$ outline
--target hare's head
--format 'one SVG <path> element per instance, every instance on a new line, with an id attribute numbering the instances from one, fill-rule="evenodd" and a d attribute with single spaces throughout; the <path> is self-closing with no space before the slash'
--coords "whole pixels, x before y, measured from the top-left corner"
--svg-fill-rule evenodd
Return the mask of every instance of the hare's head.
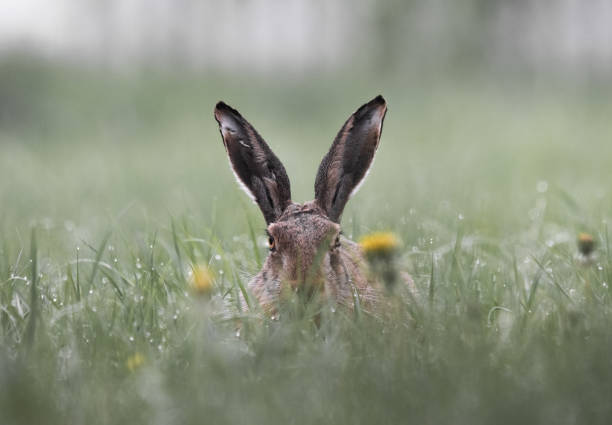
<path id="1" fill-rule="evenodd" d="M 215 115 L 232 168 L 239 183 L 250 197 L 259 205 L 267 224 L 270 253 L 261 274 L 261 280 L 268 282 L 286 282 L 296 289 L 305 283 L 323 284 L 337 274 L 347 273 L 342 261 L 343 244 L 340 238 L 340 221 L 343 210 L 350 196 L 355 193 L 372 163 L 379 141 L 386 109 L 385 99 L 378 96 L 358 109 L 342 127 L 320 165 L 315 182 L 315 200 L 302 204 L 292 203 L 290 184 L 285 168 L 256 130 L 235 110 L 222 102 L 216 104 Z"/>

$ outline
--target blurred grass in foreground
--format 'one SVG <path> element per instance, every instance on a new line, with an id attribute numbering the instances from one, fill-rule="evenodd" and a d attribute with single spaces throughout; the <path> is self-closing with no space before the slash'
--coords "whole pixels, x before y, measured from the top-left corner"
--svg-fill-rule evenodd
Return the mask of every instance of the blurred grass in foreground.
<path id="1" fill-rule="evenodd" d="M 612 338 L 610 332 L 612 265 L 608 229 L 611 207 L 612 102 L 607 95 L 478 80 L 460 82 L 401 80 L 368 83 L 322 78 L 305 83 L 249 81 L 234 78 L 156 75 L 121 76 L 17 62 L 1 65 L 2 114 L 0 120 L 0 423 L 195 423 L 204 420 L 214 423 L 518 423 L 605 423 L 612 412 Z M 213 103 L 222 98 L 236 107 L 253 123 L 286 165 L 296 201 L 310 199 L 317 165 L 348 114 L 380 91 L 390 103 L 380 148 L 370 178 L 349 205 L 343 220 L 344 232 L 355 239 L 372 230 L 391 230 L 403 241 L 398 266 L 413 276 L 418 290 L 409 303 L 397 302 L 389 320 L 382 322 L 326 309 L 320 329 L 307 317 L 270 321 L 246 314 L 237 333 L 235 298 L 264 254 L 263 221 L 234 183 L 212 115 Z M 189 269 L 205 264 L 215 276 L 211 300 L 190 291 Z M 598 247 L 591 261 L 579 261 L 575 242 L 579 231 L 593 234 Z"/>

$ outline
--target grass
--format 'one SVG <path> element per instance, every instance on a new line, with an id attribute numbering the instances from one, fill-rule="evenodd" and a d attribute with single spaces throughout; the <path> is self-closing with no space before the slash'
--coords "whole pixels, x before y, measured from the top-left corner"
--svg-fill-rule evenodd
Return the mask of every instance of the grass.
<path id="1" fill-rule="evenodd" d="M 553 87 L 501 86 L 484 81 L 410 84 L 386 81 L 376 88 L 356 82 L 330 80 L 270 83 L 195 76 L 118 76 L 18 62 L 1 67 L 0 90 L 7 100 L 0 119 L 0 423 L 432 423 L 608 423 L 612 408 L 612 337 L 610 331 L 612 266 L 609 240 L 612 100 L 603 93 L 563 92 Z M 287 167 L 296 201 L 310 198 L 316 167 L 338 128 L 353 109 L 380 91 L 390 103 L 381 146 L 370 177 L 343 215 L 344 232 L 355 239 L 375 230 L 392 230 L 402 242 L 396 262 L 399 270 L 412 274 L 418 291 L 411 295 L 402 286 L 391 296 L 385 321 L 325 308 L 318 328 L 310 318 L 316 310 L 272 320 L 238 312 L 237 297 L 265 256 L 264 220 L 234 184 L 212 116 L 213 103 L 221 98 L 238 107 L 270 143 Z M 216 275 L 210 300 L 189 289 L 190 266 L 206 264 Z M 591 262 L 580 260 L 575 241 L 581 230 L 593 234 L 598 245 Z"/>

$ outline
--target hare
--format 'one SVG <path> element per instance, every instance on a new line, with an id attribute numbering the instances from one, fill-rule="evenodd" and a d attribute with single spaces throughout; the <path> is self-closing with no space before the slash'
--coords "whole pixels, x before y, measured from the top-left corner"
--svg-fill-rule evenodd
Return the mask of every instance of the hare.
<path id="1" fill-rule="evenodd" d="M 315 182 L 315 200 L 301 204 L 294 203 L 291 198 L 290 182 L 284 167 L 265 141 L 240 113 L 223 102 L 217 103 L 214 113 L 232 169 L 239 184 L 260 208 L 266 221 L 269 240 L 269 254 L 261 270 L 248 284 L 248 288 L 268 314 L 275 314 L 283 290 L 316 291 L 328 300 L 352 309 L 356 301 L 367 310 L 376 305 L 380 292 L 378 287 L 367 278 L 366 264 L 359 245 L 342 236 L 340 224 L 342 212 L 349 198 L 356 192 L 368 173 L 378 146 L 387 109 L 385 100 L 379 95 L 354 112 L 341 128 L 319 167 Z"/>

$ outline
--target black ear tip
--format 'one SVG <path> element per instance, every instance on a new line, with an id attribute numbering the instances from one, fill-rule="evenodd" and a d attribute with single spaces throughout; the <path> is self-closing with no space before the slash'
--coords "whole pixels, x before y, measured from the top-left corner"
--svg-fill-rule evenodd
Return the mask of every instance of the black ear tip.
<path id="1" fill-rule="evenodd" d="M 371 118 L 375 115 L 380 119 L 384 118 L 387 109 L 387 105 L 385 99 L 381 96 L 383 95 L 379 95 L 374 98 L 360 107 L 354 114 L 355 118 L 360 119 L 367 117 Z"/>
<path id="2" fill-rule="evenodd" d="M 233 109 L 223 101 L 220 101 L 216 104 L 215 109 L 215 113 L 220 112 L 226 112 L 233 111 Z"/>
<path id="3" fill-rule="evenodd" d="M 219 101 L 216 105 L 214 110 L 214 114 L 217 121 L 219 121 L 225 116 L 230 116 L 236 118 L 240 118 L 241 116 L 238 111 L 234 109 L 223 101 Z"/>
<path id="4" fill-rule="evenodd" d="M 382 95 L 379 94 L 379 95 L 374 98 L 370 103 L 374 105 L 379 105 L 381 106 L 386 105 L 386 102 Z"/>

